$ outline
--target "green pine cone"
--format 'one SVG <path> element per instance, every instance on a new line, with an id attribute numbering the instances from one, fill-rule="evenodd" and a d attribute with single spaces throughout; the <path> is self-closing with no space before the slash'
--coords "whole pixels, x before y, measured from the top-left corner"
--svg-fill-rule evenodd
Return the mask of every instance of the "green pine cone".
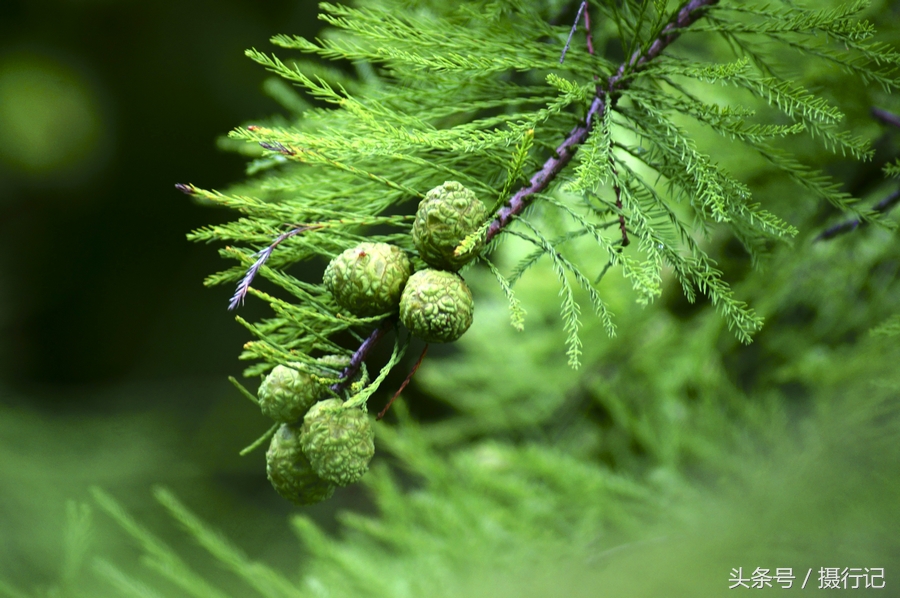
<path id="1" fill-rule="evenodd" d="M 370 461 L 374 454 L 374 431 L 365 412 L 358 408 L 344 408 L 342 401 L 338 399 L 328 399 L 315 404 L 304 417 L 300 441 L 304 451 L 314 470 L 321 478 L 342 486 L 358 481 L 366 472 Z"/>
<path id="2" fill-rule="evenodd" d="M 260 385 L 258 392 L 259 405 L 263 414 L 279 422 L 292 422 L 301 418 L 309 409 L 324 393 L 325 387 L 313 377 L 309 372 L 278 365 L 267 376 Z"/>
<path id="3" fill-rule="evenodd" d="M 465 333 L 472 323 L 474 307 L 473 297 L 468 287 L 458 274 L 446 271 L 426 269 L 417 272 L 411 276 L 404 290 L 400 304 L 400 319 L 413 335 L 431 343 L 454 342 Z"/>
<path id="4" fill-rule="evenodd" d="M 487 210 L 475 194 L 458 182 L 450 181 L 429 191 L 418 207 L 412 230 L 413 241 L 423 260 L 435 268 L 456 271 L 478 253 L 484 242 L 480 241 L 469 252 L 461 256 L 454 255 L 454 251 L 467 236 L 477 231 L 487 215 Z"/>
<path id="5" fill-rule="evenodd" d="M 404 286 L 411 272 L 411 264 L 405 253 L 398 247 L 385 243 L 363 243 L 345 251 L 330 262 L 324 274 L 324 283 L 338 304 L 352 313 L 361 317 L 372 316 L 396 310 Z"/>
<path id="6" fill-rule="evenodd" d="M 267 476 L 275 490 L 284 498 L 298 505 L 311 505 L 331 497 L 335 489 L 334 485 L 322 479 L 316 474 L 302 450 L 300 440 L 299 426 L 284 424 L 275 432 L 266 455 L 267 467 Z"/>

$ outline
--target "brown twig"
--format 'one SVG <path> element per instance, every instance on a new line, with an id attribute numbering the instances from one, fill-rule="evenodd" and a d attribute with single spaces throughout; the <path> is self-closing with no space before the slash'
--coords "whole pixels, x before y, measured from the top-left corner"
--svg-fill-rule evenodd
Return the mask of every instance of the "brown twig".
<path id="1" fill-rule="evenodd" d="M 900 128 L 900 116 L 883 109 L 872 107 L 871 112 L 872 116 L 884 123 Z"/>
<path id="2" fill-rule="evenodd" d="M 406 378 L 384 408 L 376 415 L 376 420 L 381 420 L 385 415 L 393 403 L 408 385 L 423 361 L 427 353 L 429 345 L 426 344 L 416 363 Z"/>
<path id="3" fill-rule="evenodd" d="M 841 235 L 866 226 L 869 223 L 858 219 L 851 219 L 828 228 L 813 239 L 813 242 L 828 240 Z M 900 202 L 900 188 L 893 193 L 884 198 L 872 208 L 872 211 L 881 214 L 888 212 Z M 886 124 L 900 127 L 900 116 L 880 108 L 872 107 L 871 112 L 872 116 L 878 120 Z"/>
<path id="4" fill-rule="evenodd" d="M 584 14 L 587 7 L 587 0 L 584 0 L 580 5 L 565 45 L 560 58 L 559 62 L 561 65 L 564 61 L 565 56 L 570 46 L 571 40 L 577 28 L 578 23 L 581 19 L 583 13 Z M 591 41 L 590 40 L 590 33 L 588 44 L 589 53 L 593 54 Z M 589 31 L 589 26 L 587 16 L 585 17 L 586 27 Z"/>
<path id="5" fill-rule="evenodd" d="M 260 251 L 252 255 L 258 258 L 254 263 L 247 271 L 237 286 L 236 290 L 229 303 L 228 309 L 233 310 L 243 303 L 244 299 L 249 291 L 250 286 L 261 267 L 265 264 L 276 247 L 281 243 L 289 238 L 301 233 L 322 228 L 322 224 L 315 224 L 311 225 L 302 225 L 278 236 L 269 246 Z"/>
<path id="6" fill-rule="evenodd" d="M 340 382 L 334 384 L 330 387 L 332 391 L 338 393 L 348 386 L 353 377 L 357 374 L 369 353 L 378 343 L 391 327 L 392 323 L 390 319 L 386 319 L 377 327 L 372 332 L 362 343 L 351 358 L 351 362 L 342 372 Z"/>
<path id="7" fill-rule="evenodd" d="M 853 219 L 835 225 L 827 229 L 814 238 L 814 242 L 829 240 L 841 235 L 866 226 L 868 222 L 857 219 Z M 898 204 L 900 204 L 900 188 L 882 200 L 872 208 L 872 211 L 878 213 L 885 213 L 889 211 Z"/>
<path id="8" fill-rule="evenodd" d="M 621 189 L 618 182 L 615 182 L 613 186 L 616 198 L 615 204 L 620 213 L 618 217 L 620 230 L 622 239 L 621 246 L 623 248 L 629 245 L 630 241 L 627 232 L 624 216 L 622 212 L 623 206 L 621 199 Z M 616 181 L 618 180 L 618 174 L 612 157 L 610 155 L 610 166 Z"/>

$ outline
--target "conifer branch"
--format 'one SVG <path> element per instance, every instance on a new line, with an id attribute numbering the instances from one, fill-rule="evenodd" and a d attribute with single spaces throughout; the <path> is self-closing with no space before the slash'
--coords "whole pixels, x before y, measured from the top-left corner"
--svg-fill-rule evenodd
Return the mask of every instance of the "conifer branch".
<path id="1" fill-rule="evenodd" d="M 814 242 L 829 240 L 841 235 L 866 226 L 869 222 L 865 220 L 857 219 L 852 219 L 833 226 L 827 229 L 814 238 Z M 878 214 L 883 214 L 888 212 L 900 203 L 900 188 L 880 201 L 872 208 L 871 212 Z"/>
<path id="2" fill-rule="evenodd" d="M 347 387 L 352 379 L 359 371 L 363 363 L 372 349 L 380 342 L 381 338 L 385 335 L 392 325 L 392 321 L 388 319 L 374 329 L 366 339 L 361 344 L 351 357 L 351 363 L 341 372 L 341 381 L 334 384 L 329 388 L 336 393 L 339 393 Z"/>
<path id="3" fill-rule="evenodd" d="M 229 303 L 228 309 L 233 310 L 243 303 L 244 299 L 249 291 L 252 282 L 260 269 L 267 261 L 276 247 L 285 240 L 306 231 L 322 228 L 322 225 L 311 225 L 298 227 L 280 235 L 268 246 L 254 255 L 257 259 L 249 269 L 239 283 L 236 290 Z"/>
<path id="4" fill-rule="evenodd" d="M 610 155 L 610 168 L 615 182 L 613 186 L 616 198 L 615 205 L 619 212 L 619 225 L 622 239 L 621 246 L 623 248 L 629 245 L 629 241 L 624 216 L 622 212 L 623 206 L 621 199 L 621 187 L 618 181 L 618 175 L 614 161 Z"/>
<path id="5" fill-rule="evenodd" d="M 871 112 L 872 116 L 884 123 L 900 128 L 900 116 L 883 109 L 872 107 Z"/>
<path id="6" fill-rule="evenodd" d="M 572 38 L 577 29 L 578 24 L 587 7 L 587 0 L 584 0 L 580 5 L 573 24 L 560 57 L 560 64 L 562 64 L 570 46 Z M 589 53 L 593 55 L 593 52 L 589 36 L 588 40 Z M 586 24 L 586 27 L 589 31 L 589 25 Z"/>
<path id="7" fill-rule="evenodd" d="M 814 238 L 814 242 L 829 240 L 867 225 L 869 221 L 858 218 L 842 222 L 827 229 Z M 885 214 L 891 210 L 900 203 L 900 188 L 877 203 L 871 210 L 871 214 Z M 881 108 L 871 107 L 871 113 L 873 117 L 885 124 L 900 127 L 900 116 Z M 897 177 L 897 165 L 892 164 L 885 167 L 885 175 Z"/>
<path id="8" fill-rule="evenodd" d="M 382 410 L 376 415 L 376 420 L 381 420 L 386 414 L 394 402 L 408 385 L 419 368 L 423 361 L 427 353 L 429 345 L 426 344 L 412 369 L 403 382 Z"/>
<path id="9" fill-rule="evenodd" d="M 530 205 L 535 195 L 546 189 L 572 159 L 578 148 L 587 138 L 592 129 L 596 117 L 601 116 L 609 108 L 608 103 L 617 94 L 627 88 L 626 74 L 637 70 L 655 58 L 679 36 L 680 30 L 690 25 L 702 16 L 708 7 L 717 4 L 719 0 L 690 0 L 662 30 L 659 36 L 645 51 L 639 50 L 635 51 L 629 60 L 621 65 L 614 76 L 610 77 L 603 93 L 595 96 L 582 123 L 573 128 L 564 141 L 556 148 L 555 155 L 546 160 L 541 169 L 531 177 L 528 186 L 522 188 L 507 201 L 506 205 L 497 212 L 486 233 L 486 243 L 490 240 Z"/>

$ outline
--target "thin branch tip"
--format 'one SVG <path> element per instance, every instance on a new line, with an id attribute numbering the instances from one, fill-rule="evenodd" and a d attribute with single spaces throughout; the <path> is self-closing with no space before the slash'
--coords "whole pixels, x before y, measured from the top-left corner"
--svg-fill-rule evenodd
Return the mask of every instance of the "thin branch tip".
<path id="1" fill-rule="evenodd" d="M 345 368 L 341 374 L 341 380 L 330 387 L 333 392 L 338 393 L 345 389 L 350 383 L 352 379 L 359 371 L 362 365 L 369 353 L 378 343 L 391 327 L 393 322 L 389 319 L 386 319 L 372 331 L 369 336 L 363 341 L 358 349 L 352 355 L 350 364 Z"/>
<path id="2" fill-rule="evenodd" d="M 292 156 L 297 153 L 293 150 L 288 148 L 279 142 L 270 142 L 260 141 L 259 145 L 264 149 L 277 152 L 283 155 Z"/>
<path id="3" fill-rule="evenodd" d="M 830 240 L 836 237 L 856 230 L 866 226 L 869 222 L 859 219 L 851 219 L 830 227 L 815 237 L 812 242 Z M 871 210 L 871 214 L 878 215 L 887 213 L 900 203 L 900 188 L 877 203 Z"/>
<path id="4" fill-rule="evenodd" d="M 871 112 L 872 116 L 883 123 L 900 128 L 900 116 L 886 110 L 876 107 L 872 107 Z"/>
<path id="5" fill-rule="evenodd" d="M 312 225 L 302 225 L 280 235 L 267 247 L 252 254 L 252 257 L 257 257 L 256 261 L 247 271 L 245 275 L 240 281 L 228 307 L 229 311 L 236 309 L 240 305 L 242 305 L 245 297 L 249 290 L 251 284 L 258 272 L 269 258 L 276 247 L 281 243 L 287 239 L 303 232 L 322 228 L 322 224 L 314 224 Z"/>
<path id="6" fill-rule="evenodd" d="M 419 368 L 423 361 L 427 353 L 429 346 L 427 343 L 424 347 L 422 352 L 412 369 L 398 389 L 394 394 L 386 405 L 376 416 L 376 421 L 380 421 L 386 414 L 394 402 L 408 385 Z"/>
<path id="7" fill-rule="evenodd" d="M 587 0 L 584 0 L 580 5 L 561 55 L 559 62 L 561 65 L 564 61 L 565 56 L 569 49 L 573 37 L 577 29 L 578 23 L 581 19 L 583 13 L 584 13 L 587 6 Z M 587 17 L 584 18 L 587 22 Z M 585 25 L 589 28 L 587 24 Z"/>

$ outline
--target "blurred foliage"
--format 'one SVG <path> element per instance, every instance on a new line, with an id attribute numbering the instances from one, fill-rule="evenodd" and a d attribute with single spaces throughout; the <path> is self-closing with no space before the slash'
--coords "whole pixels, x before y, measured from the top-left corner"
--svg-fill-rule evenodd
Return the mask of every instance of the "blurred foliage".
<path id="1" fill-rule="evenodd" d="M 555 277 L 545 261 L 515 286 L 527 316 L 523 333 L 509 326 L 508 307 L 489 271 L 475 267 L 466 274 L 478 301 L 474 326 L 455 346 L 432 349 L 411 387 L 376 430 L 379 453 L 362 498 L 353 487 L 339 492 L 334 503 L 294 513 L 264 484 L 259 453 L 240 463 L 236 452 L 266 426 L 223 380 L 150 385 L 144 379 L 101 392 L 56 390 L 55 410 L 36 408 L 21 390 L 0 386 L 0 596 L 598 596 L 714 596 L 726 593 L 730 569 L 793 567 L 796 592 L 808 568 L 814 569 L 806 592 L 817 593 L 819 567 L 884 567 L 889 594 L 900 569 L 900 474 L 900 347 L 896 333 L 900 291 L 898 234 L 869 226 L 822 243 L 812 238 L 842 216 L 809 200 L 770 167 L 711 137 L 717 158 L 802 232 L 792 246 L 772 247 L 758 270 L 731 237 L 715 229 L 704 247 L 735 283 L 735 292 L 765 318 L 765 326 L 748 347 L 738 343 L 709 303 L 688 304 L 667 274 L 661 299 L 647 307 L 636 306 L 629 282 L 611 273 L 599 287 L 617 318 L 618 336 L 609 340 L 596 320 L 584 319 L 582 369 L 574 372 L 566 366 Z M 873 104 L 897 111 L 900 102 L 818 62 L 797 64 L 804 82 L 835 98 L 858 134 L 875 139 L 876 159 L 864 164 L 823 153 L 814 143 L 801 147 L 807 161 L 821 165 L 870 206 L 897 186 L 881 177 L 880 167 L 900 155 L 900 134 L 868 118 Z M 869 12 L 885 41 L 899 42 L 897 3 L 875 1 Z M 493 258 L 499 265 L 515 263 L 529 249 L 508 242 Z M 109 413 L 60 408 L 65 402 L 105 405 Z M 179 307 L 168 324 L 197 334 Z M 143 499 L 150 483 L 160 483 L 153 495 L 164 508 L 155 509 Z M 230 354 L 239 341 L 228 336 L 220 355 Z M 586 259 L 594 250 L 577 247 Z"/>
<path id="2" fill-rule="evenodd" d="M 65 174 L 84 176 L 84 171 L 96 168 L 103 138 L 108 136 L 95 93 L 82 78 L 64 66 L 36 56 L 22 55 L 0 56 L 0 159 L 7 168 L 46 181 Z"/>

